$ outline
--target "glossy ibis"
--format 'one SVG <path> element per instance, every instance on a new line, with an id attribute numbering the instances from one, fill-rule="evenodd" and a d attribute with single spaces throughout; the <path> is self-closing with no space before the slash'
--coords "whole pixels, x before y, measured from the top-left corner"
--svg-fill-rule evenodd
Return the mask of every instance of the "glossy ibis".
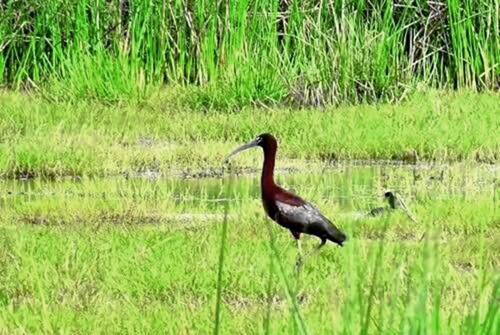
<path id="1" fill-rule="evenodd" d="M 269 217 L 283 227 L 289 229 L 297 243 L 299 254 L 297 265 L 298 268 L 302 265 L 305 259 L 321 249 L 328 240 L 342 246 L 346 239 L 346 235 L 336 227 L 316 208 L 311 204 L 300 197 L 282 188 L 275 183 L 273 178 L 277 148 L 277 142 L 274 136 L 267 133 L 258 136 L 251 141 L 237 148 L 226 157 L 225 162 L 232 156 L 244 150 L 254 147 L 259 146 L 263 149 L 264 155 L 263 167 L 261 177 L 261 196 L 264 209 Z M 300 236 L 302 233 L 312 235 L 318 237 L 321 242 L 308 256 L 302 258 L 302 252 L 300 242 Z"/>
<path id="2" fill-rule="evenodd" d="M 411 214 L 402 197 L 398 196 L 395 191 L 388 190 L 384 192 L 384 200 L 386 200 L 389 206 L 388 210 L 390 211 L 398 209 L 403 209 L 407 216 L 414 222 L 416 222 L 415 218 Z M 382 214 L 386 212 L 388 208 L 381 207 L 377 207 L 370 211 L 369 215 L 373 216 L 377 216 Z"/>

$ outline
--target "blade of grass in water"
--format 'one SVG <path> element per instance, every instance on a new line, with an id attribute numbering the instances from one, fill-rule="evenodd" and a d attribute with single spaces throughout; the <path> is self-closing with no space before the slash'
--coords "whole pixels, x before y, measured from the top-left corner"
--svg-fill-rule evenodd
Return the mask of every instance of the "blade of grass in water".
<path id="1" fill-rule="evenodd" d="M 368 301 L 361 331 L 360 335 L 367 335 L 370 326 L 371 320 L 371 315 L 373 307 L 374 301 L 375 292 L 377 285 L 378 281 L 378 277 L 381 273 L 377 269 L 381 268 L 383 257 L 385 237 L 385 233 L 387 232 L 388 224 L 388 220 L 385 220 L 382 234 L 382 238 L 378 241 L 378 245 L 379 244 L 375 260 L 374 261 L 374 269 L 371 280 L 371 284 L 368 299 Z"/>
<path id="2" fill-rule="evenodd" d="M 226 200 L 224 204 L 224 217 L 221 232 L 220 245 L 219 260 L 218 265 L 217 288 L 215 315 L 213 334 L 219 334 L 220 330 L 221 317 L 222 309 L 222 298 L 224 261 L 227 241 L 228 219 L 229 204 L 229 200 Z M 232 192 L 232 178 L 230 178 L 225 188 L 226 199 L 229 199 Z"/>

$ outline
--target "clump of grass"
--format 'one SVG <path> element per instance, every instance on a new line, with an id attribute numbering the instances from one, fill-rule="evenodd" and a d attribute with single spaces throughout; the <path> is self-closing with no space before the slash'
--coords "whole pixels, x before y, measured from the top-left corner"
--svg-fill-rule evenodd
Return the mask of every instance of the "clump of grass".
<path id="1" fill-rule="evenodd" d="M 95 98 L 107 101 L 141 98 L 148 92 L 148 87 L 168 83 L 193 84 L 202 86 L 198 103 L 206 108 L 238 108 L 250 104 L 267 104 L 287 102 L 301 106 L 395 100 L 402 98 L 418 83 L 435 87 L 479 89 L 497 89 L 499 31 L 496 6 L 493 0 L 471 1 L 390 1 L 373 3 L 369 1 L 290 1 L 246 0 L 231 4 L 213 0 L 149 1 L 73 1 L 38 0 L 29 2 L 12 1 L 1 4 L 2 18 L 0 22 L 0 77 L 2 83 L 17 87 L 32 82 L 53 99 L 68 99 Z"/>
<path id="2" fill-rule="evenodd" d="M 442 162 L 459 161 L 498 162 L 499 138 L 491 135 L 498 132 L 496 107 L 499 95 L 489 94 L 430 92 L 418 94 L 404 104 L 331 108 L 320 110 L 293 110 L 277 108 L 263 112 L 254 108 L 244 108 L 238 113 L 204 113 L 197 110 L 186 110 L 176 102 L 176 97 L 186 93 L 181 89 L 176 89 L 173 99 L 169 90 L 140 104 L 124 104 L 113 106 L 84 102 L 58 104 L 11 93 L 1 93 L 0 101 L 0 175 L 11 178 L 22 176 L 54 178 L 67 175 L 92 176 L 144 173 L 171 173 L 189 176 L 220 176 L 223 158 L 235 146 L 263 132 L 272 132 L 281 142 L 278 157 L 285 167 L 304 168 L 306 159 L 320 164 L 357 159 L 392 159 L 410 162 L 429 161 Z M 259 168 L 252 156 L 245 154 L 234 164 L 235 168 Z"/>

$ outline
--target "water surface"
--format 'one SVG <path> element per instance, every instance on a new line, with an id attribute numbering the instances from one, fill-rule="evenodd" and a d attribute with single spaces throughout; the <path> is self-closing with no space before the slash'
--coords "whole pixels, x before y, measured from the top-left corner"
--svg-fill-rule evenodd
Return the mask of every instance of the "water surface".
<path id="1" fill-rule="evenodd" d="M 395 190 L 405 197 L 406 203 L 473 197 L 478 195 L 491 196 L 493 202 L 498 189 L 498 165 L 464 164 L 443 165 L 408 165 L 400 164 L 348 165 L 327 166 L 318 170 L 292 172 L 288 171 L 277 171 L 275 176 L 277 183 L 307 199 L 325 202 L 332 202 L 342 211 L 353 211 L 383 204 L 382 194 L 387 189 Z M 168 202 L 173 207 L 179 207 L 181 212 L 188 212 L 199 207 L 209 211 L 220 211 L 225 201 L 239 204 L 260 198 L 260 177 L 258 173 L 236 176 L 227 171 L 222 178 L 209 178 L 189 179 L 174 177 L 145 177 L 141 175 L 126 178 L 118 177 L 99 179 L 79 179 L 68 178 L 56 181 L 30 180 L 0 180 L 1 200 L 5 205 L 27 205 L 47 199 L 64 206 L 66 202 L 77 201 L 96 202 L 131 201 L 144 202 L 151 205 Z M 231 182 L 231 191 L 227 194 L 224 187 Z"/>

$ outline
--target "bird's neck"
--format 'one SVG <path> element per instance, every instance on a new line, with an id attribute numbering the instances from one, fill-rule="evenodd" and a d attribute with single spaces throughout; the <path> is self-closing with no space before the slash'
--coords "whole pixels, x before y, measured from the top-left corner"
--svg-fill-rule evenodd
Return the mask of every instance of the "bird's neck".
<path id="1" fill-rule="evenodd" d="M 264 159 L 262 172 L 261 179 L 261 185 L 262 189 L 275 186 L 274 179 L 273 177 L 275 164 L 276 152 L 276 146 L 272 146 L 264 149 Z"/>
<path id="2" fill-rule="evenodd" d="M 392 209 L 395 209 L 396 208 L 395 197 L 396 196 L 391 196 L 389 199 L 389 204 Z"/>

